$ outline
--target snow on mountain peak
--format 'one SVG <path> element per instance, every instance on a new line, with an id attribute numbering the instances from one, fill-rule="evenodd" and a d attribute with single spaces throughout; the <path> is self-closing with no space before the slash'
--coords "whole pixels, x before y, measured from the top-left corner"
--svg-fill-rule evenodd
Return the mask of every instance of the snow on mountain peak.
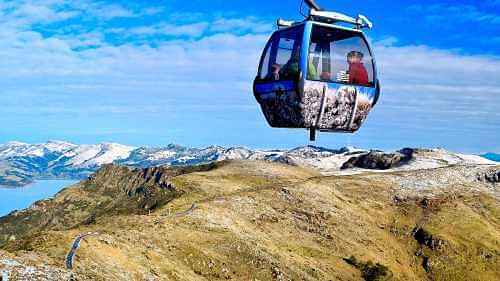
<path id="1" fill-rule="evenodd" d="M 9 141 L 11 142 L 7 142 L 7 143 L 3 145 L 6 146 L 25 146 L 29 145 L 29 144 L 17 141 Z"/>
<path id="2" fill-rule="evenodd" d="M 19 142 L 10 142 L 0 147 L 0 159 L 3 159 L 11 157 L 20 156 L 39 156 L 43 155 L 43 149 L 44 148 L 39 145 L 32 145 Z"/>
<path id="3" fill-rule="evenodd" d="M 289 150 L 258 150 L 241 147 L 233 147 L 211 146 L 204 148 L 193 148 L 172 144 L 165 147 L 150 148 L 146 147 L 135 147 L 114 143 L 105 143 L 89 145 L 79 145 L 61 141 L 50 141 L 43 144 L 28 144 L 17 142 L 11 142 L 0 146 L 0 159 L 15 170 L 21 171 L 23 175 L 64 177 L 65 176 L 80 178 L 93 172 L 103 165 L 113 163 L 137 167 L 166 166 L 193 165 L 202 164 L 224 160 L 257 160 L 272 161 L 313 168 L 325 173 L 355 173 L 364 170 L 355 168 L 347 171 L 343 168 L 346 163 L 371 153 L 367 150 L 350 147 L 346 147 L 339 149 L 330 149 L 310 145 L 299 147 Z M 461 164 L 495 165 L 495 163 L 479 156 L 459 154 L 440 149 L 404 149 L 399 152 L 385 154 L 381 151 L 373 151 L 376 157 L 377 153 L 391 157 L 398 154 L 411 155 L 410 160 L 400 167 L 392 168 L 392 170 L 405 169 L 426 169 Z M 0 183 L 4 176 L 0 173 Z"/>
<path id="4" fill-rule="evenodd" d="M 31 157 L 39 159 L 35 164 L 39 164 L 45 161 L 49 167 L 56 166 L 68 166 L 84 168 L 95 167 L 121 160 L 128 158 L 135 147 L 114 143 L 106 143 L 91 145 L 78 145 L 62 141 L 52 140 L 45 143 L 39 144 L 27 144 L 19 142 L 10 142 L 0 146 L 0 159 L 19 158 L 27 158 Z"/>
<path id="5" fill-rule="evenodd" d="M 78 146 L 67 142 L 55 141 L 48 141 L 47 143 L 37 144 L 30 144 L 14 141 L 0 146 L 0 159 L 3 159 L 11 157 L 43 157 L 50 153 L 59 152 L 61 153 L 69 149 Z"/>
<path id="6" fill-rule="evenodd" d="M 70 149 L 77 147 L 77 145 L 68 142 L 60 141 L 55 141 L 51 140 L 53 141 L 49 141 L 45 144 L 43 146 L 50 151 L 57 152 L 63 152 Z"/>
<path id="7" fill-rule="evenodd" d="M 367 152 L 367 150 L 357 149 L 353 147 L 345 147 L 338 149 L 331 149 L 320 147 L 310 145 L 299 147 L 290 150 L 285 154 L 290 155 L 306 158 L 319 158 L 335 156 L 341 156 L 345 154 L 350 154 L 360 152 Z"/>
<path id="8" fill-rule="evenodd" d="M 89 145 L 82 145 L 75 148 L 65 153 L 65 156 L 72 159 L 68 163 L 73 166 L 90 167 L 99 166 L 112 163 L 115 161 L 125 159 L 129 157 L 131 153 L 135 148 L 130 146 L 123 145 L 114 143 L 101 143 L 103 144 Z"/>

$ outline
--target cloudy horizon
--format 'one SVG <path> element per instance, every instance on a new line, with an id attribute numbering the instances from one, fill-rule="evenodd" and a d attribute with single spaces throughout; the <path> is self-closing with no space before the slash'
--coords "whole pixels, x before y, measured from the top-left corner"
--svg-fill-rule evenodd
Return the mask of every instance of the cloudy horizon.
<path id="1" fill-rule="evenodd" d="M 158 146 L 173 143 L 189 146 L 242 145 L 254 148 L 291 148 L 307 143 L 307 131 L 274 129 L 268 127 L 252 94 L 252 85 L 261 51 L 274 27 L 274 19 L 280 17 L 300 19 L 297 8 L 300 1 L 288 1 L 289 7 L 281 11 L 275 3 L 264 10 L 255 3 L 213 1 L 211 6 L 196 2 L 184 5 L 182 1 L 72 1 L 61 0 L 0 1 L 0 91 L 0 123 L 0 143 L 16 140 L 33 143 L 56 139 L 79 143 L 115 142 L 137 146 Z M 361 10 L 375 22 L 375 30 L 368 33 L 374 47 L 383 90 L 380 101 L 361 130 L 354 135 L 320 134 L 317 145 L 331 148 L 350 145 L 366 148 L 395 149 L 403 147 L 440 147 L 463 152 L 500 152 L 500 112 L 497 107 L 500 102 L 500 38 L 494 30 L 500 27 L 500 1 L 489 1 L 476 5 L 465 2 L 430 1 L 424 5 L 414 0 L 395 8 L 400 13 L 391 17 L 375 8 L 375 1 L 368 1 Z M 348 1 L 337 1 L 340 11 L 349 12 L 357 7 L 348 7 Z M 410 30 L 400 29 L 405 22 Z M 417 22 L 407 22 L 414 18 L 422 19 Z"/>

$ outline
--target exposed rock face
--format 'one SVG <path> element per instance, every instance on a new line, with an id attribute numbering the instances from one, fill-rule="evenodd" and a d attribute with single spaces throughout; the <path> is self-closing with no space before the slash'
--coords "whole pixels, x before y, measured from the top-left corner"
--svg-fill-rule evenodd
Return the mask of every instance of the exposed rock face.
<path id="1" fill-rule="evenodd" d="M 481 181 L 483 181 L 491 183 L 500 183 L 500 170 L 498 170 L 494 169 L 478 175 L 478 179 Z"/>
<path id="2" fill-rule="evenodd" d="M 81 225 L 87 225 L 95 223 L 102 216 L 126 214 L 145 214 L 166 204 L 181 194 L 170 181 L 171 178 L 182 174 L 198 171 L 209 170 L 217 165 L 213 164 L 183 168 L 174 168 L 156 167 L 140 169 L 136 169 L 110 164 L 104 166 L 87 180 L 82 182 L 77 187 L 64 189 L 53 199 L 43 200 L 35 203 L 29 209 L 15 213 L 0 219 L 0 246 L 14 236 L 16 240 L 25 235 L 44 230 L 58 230 L 69 229 Z M 13 224 L 12 221 L 23 221 L 23 224 Z"/>
<path id="3" fill-rule="evenodd" d="M 12 214 L 0 220 L 0 274 L 6 269 L 13 280 L 31 265 L 46 278 L 40 280 L 67 280 L 64 260 L 77 235 L 93 232 L 100 234 L 83 240 L 72 273 L 75 280 L 173 280 L 186 281 L 209 280 L 369 280 L 438 280 L 500 280 L 498 235 L 500 231 L 498 190 L 490 184 L 477 180 L 477 175 L 494 169 L 489 166 L 466 167 L 457 165 L 418 171 L 402 170 L 396 173 L 364 173 L 346 176 L 325 176 L 313 169 L 264 161 L 227 161 L 218 164 L 181 169 L 154 168 L 138 169 L 107 165 L 89 179 L 62 191 L 52 199 L 39 202 L 30 209 Z M 406 188 L 406 181 L 423 184 L 425 189 Z M 21 263 L 2 267 L 2 259 Z M 341 258 L 357 255 L 360 260 L 349 259 L 349 264 Z M 21 258 L 28 253 L 29 260 Z M 315 148 L 306 152 L 314 154 Z"/>
<path id="4" fill-rule="evenodd" d="M 342 165 L 341 169 L 358 168 L 380 170 L 385 170 L 393 168 L 401 165 L 411 160 L 413 155 L 413 150 L 409 149 L 404 149 L 400 151 L 395 153 L 387 153 L 376 151 L 372 151 L 367 154 L 357 156 L 350 158 L 347 162 Z"/>
<path id="5" fill-rule="evenodd" d="M 435 237 L 430 233 L 426 230 L 420 227 L 416 227 L 413 231 L 413 236 L 415 239 L 420 245 L 429 247 L 432 250 L 438 250 L 443 248 L 445 244 L 445 241 L 441 239 Z"/>
<path id="6" fill-rule="evenodd" d="M 143 210 L 148 211 L 164 204 L 175 196 L 175 188 L 168 180 L 173 176 L 180 174 L 180 172 L 171 169 L 155 167 L 142 169 L 131 169 L 126 167 L 109 164 L 102 167 L 97 173 L 93 175 L 85 182 L 85 186 L 90 189 L 97 189 L 98 192 L 105 194 L 114 194 L 119 197 L 125 197 L 124 202 L 129 200 L 133 201 L 132 205 L 128 204 L 124 207 L 128 209 L 133 207 L 139 210 Z"/>
<path id="7" fill-rule="evenodd" d="M 0 186 L 18 187 L 39 179 L 85 179 L 104 165 L 112 163 L 137 168 L 145 168 L 155 166 L 173 166 L 171 167 L 198 165 L 227 160 L 261 160 L 285 163 L 298 166 L 314 168 L 328 174 L 336 173 L 345 174 L 349 171 L 341 170 L 342 165 L 355 155 L 369 154 L 367 150 L 350 147 L 337 150 L 319 147 L 309 146 L 300 147 L 290 150 L 258 150 L 241 147 L 235 147 L 227 148 L 219 146 L 212 146 L 204 148 L 192 148 L 175 145 L 169 145 L 165 147 L 151 148 L 143 147 L 135 148 L 117 144 L 78 145 L 62 142 L 49 142 L 44 144 L 32 144 L 10 143 L 0 146 Z M 453 165 L 493 165 L 497 163 L 479 156 L 459 154 L 440 149 L 404 149 L 393 154 L 413 154 L 412 160 L 406 165 L 396 167 L 402 170 L 428 169 Z M 380 164 L 366 164 L 360 163 L 360 166 L 377 167 L 382 168 L 387 165 L 387 160 L 382 160 Z M 362 113 L 363 104 L 359 103 L 358 115 Z M 358 167 L 352 163 L 348 162 L 346 166 Z M 361 169 L 356 169 L 348 172 L 357 173 Z M 373 154 L 365 158 L 373 158 Z M 336 120 L 338 116 L 331 119 Z"/>
<path id="8" fill-rule="evenodd" d="M 45 264 L 31 264 L 29 260 L 34 257 L 31 257 L 27 254 L 22 257 L 17 257 L 13 258 L 7 253 L 0 251 L 0 281 L 17 280 L 41 281 L 52 280 L 74 280 L 70 278 L 71 273 L 63 269 Z"/>

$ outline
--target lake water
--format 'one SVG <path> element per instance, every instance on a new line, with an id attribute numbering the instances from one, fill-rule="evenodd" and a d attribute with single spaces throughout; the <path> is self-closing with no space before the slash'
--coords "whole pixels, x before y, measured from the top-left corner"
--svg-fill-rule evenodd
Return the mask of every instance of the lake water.
<path id="1" fill-rule="evenodd" d="M 38 200 L 45 199 L 53 196 L 62 189 L 77 182 L 73 180 L 41 180 L 20 188 L 4 188 L 0 187 L 0 216 L 8 215 L 11 211 L 25 209 Z"/>

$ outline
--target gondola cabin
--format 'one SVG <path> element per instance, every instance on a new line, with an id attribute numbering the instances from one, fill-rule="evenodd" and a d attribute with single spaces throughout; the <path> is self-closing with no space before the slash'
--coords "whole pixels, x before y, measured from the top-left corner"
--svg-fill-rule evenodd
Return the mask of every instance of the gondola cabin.
<path id="1" fill-rule="evenodd" d="M 257 76 L 254 82 L 254 94 L 270 126 L 280 128 L 305 128 L 311 131 L 311 140 L 315 139 L 316 130 L 324 132 L 344 132 L 351 133 L 358 130 L 377 101 L 380 94 L 380 89 L 373 52 L 362 30 L 365 26 L 371 28 L 371 24 L 363 15 L 355 19 L 341 14 L 312 9 L 308 19 L 298 23 L 278 21 L 278 30 L 274 32 L 266 45 L 261 58 Z"/>

